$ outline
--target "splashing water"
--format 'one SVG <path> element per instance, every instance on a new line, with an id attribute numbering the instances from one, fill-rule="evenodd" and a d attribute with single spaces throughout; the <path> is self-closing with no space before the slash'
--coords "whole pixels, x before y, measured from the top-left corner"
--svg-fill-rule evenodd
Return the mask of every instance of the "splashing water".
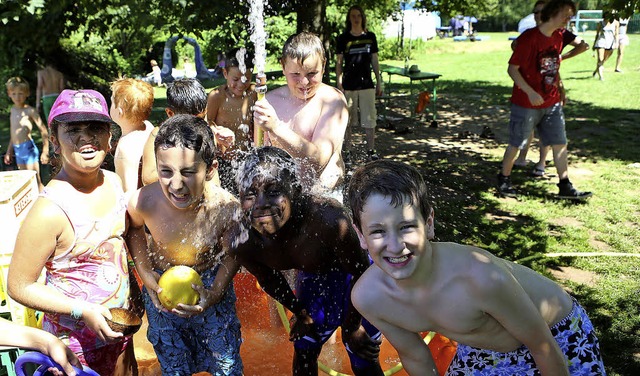
<path id="1" fill-rule="evenodd" d="M 247 79 L 244 75 L 246 71 L 246 64 L 244 58 L 246 54 L 246 49 L 243 47 L 238 49 L 235 56 L 238 62 L 238 68 L 242 74 L 241 79 L 242 83 L 245 83 Z"/>
<path id="2" fill-rule="evenodd" d="M 251 34 L 250 40 L 254 43 L 255 53 L 254 61 L 255 71 L 259 74 L 265 72 L 266 50 L 265 48 L 267 35 L 264 29 L 264 20 L 263 15 L 265 0 L 249 0 L 250 6 L 249 22 L 250 26 Z"/>

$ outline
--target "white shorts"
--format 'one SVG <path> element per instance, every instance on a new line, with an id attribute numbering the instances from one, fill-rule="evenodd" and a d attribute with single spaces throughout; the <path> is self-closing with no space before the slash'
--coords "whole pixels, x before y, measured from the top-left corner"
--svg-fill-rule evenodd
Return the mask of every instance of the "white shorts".
<path id="1" fill-rule="evenodd" d="M 367 89 L 350 91 L 346 90 L 344 92 L 347 102 L 349 110 L 349 126 L 357 125 L 358 123 L 365 128 L 375 128 L 376 126 L 377 114 L 375 106 L 375 89 Z"/>

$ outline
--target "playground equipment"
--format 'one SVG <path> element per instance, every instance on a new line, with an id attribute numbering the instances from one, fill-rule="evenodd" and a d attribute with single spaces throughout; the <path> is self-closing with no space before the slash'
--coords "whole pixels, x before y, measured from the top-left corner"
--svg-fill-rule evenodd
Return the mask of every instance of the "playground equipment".
<path id="1" fill-rule="evenodd" d="M 194 50 L 195 60 L 196 78 L 200 81 L 213 78 L 213 74 L 205 65 L 200 47 L 196 40 L 192 38 L 184 36 L 171 36 L 165 43 L 163 53 L 161 74 L 162 82 L 167 83 L 172 82 L 176 79 L 173 75 L 173 70 L 174 66 L 172 60 L 172 51 L 177 41 L 181 39 L 185 40 L 189 44 L 193 46 Z"/>

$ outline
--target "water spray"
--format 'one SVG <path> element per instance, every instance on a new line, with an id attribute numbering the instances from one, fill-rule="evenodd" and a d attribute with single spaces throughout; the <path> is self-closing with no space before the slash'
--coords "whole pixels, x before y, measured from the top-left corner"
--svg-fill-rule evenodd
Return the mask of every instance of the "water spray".
<path id="1" fill-rule="evenodd" d="M 263 71 L 259 71 L 256 76 L 256 85 L 255 90 L 257 94 L 257 99 L 260 100 L 264 99 L 267 91 L 266 76 Z M 254 138 L 256 147 L 264 146 L 264 130 L 260 127 L 256 127 L 254 133 Z"/>

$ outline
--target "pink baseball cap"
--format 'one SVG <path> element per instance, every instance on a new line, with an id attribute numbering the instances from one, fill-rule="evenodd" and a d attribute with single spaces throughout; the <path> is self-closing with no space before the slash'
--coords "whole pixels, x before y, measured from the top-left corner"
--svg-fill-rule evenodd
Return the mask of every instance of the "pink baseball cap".
<path id="1" fill-rule="evenodd" d="M 94 90 L 70 90 L 66 89 L 59 94 L 52 107 L 48 119 L 49 127 L 53 121 L 65 123 L 94 121 L 111 123 L 112 121 L 109 115 L 109 110 L 105 99 L 102 94 Z"/>

